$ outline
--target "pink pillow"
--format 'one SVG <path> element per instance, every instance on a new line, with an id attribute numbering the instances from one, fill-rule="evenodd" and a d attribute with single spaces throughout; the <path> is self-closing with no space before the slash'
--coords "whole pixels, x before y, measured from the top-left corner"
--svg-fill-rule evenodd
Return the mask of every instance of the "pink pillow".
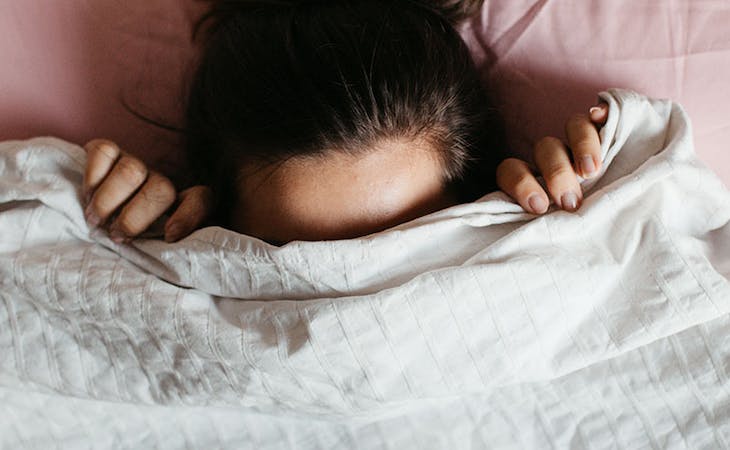
<path id="1" fill-rule="evenodd" d="M 561 135 L 563 122 L 572 112 L 585 111 L 595 101 L 597 92 L 611 86 L 631 88 L 653 96 L 668 97 L 683 102 L 694 121 L 699 154 L 730 184 L 730 154 L 725 150 L 730 139 L 730 37 L 730 2 L 685 0 L 658 2 L 654 0 L 571 1 L 521 0 L 487 0 L 482 15 L 468 24 L 465 34 L 503 109 L 514 151 L 529 156 L 531 142 L 544 134 Z M 6 66 L 0 74 L 0 139 L 21 138 L 38 135 L 53 135 L 81 143 L 93 137 L 108 137 L 167 173 L 177 168 L 179 143 L 177 136 L 137 120 L 121 107 L 120 96 L 144 113 L 179 125 L 184 79 L 189 72 L 191 55 L 190 28 L 204 3 L 196 0 L 126 0 L 122 2 L 65 2 L 54 0 L 0 1 L 0 58 Z"/>
<path id="2" fill-rule="evenodd" d="M 722 177 L 730 187 L 730 2 L 685 0 L 665 1 L 647 0 L 573 1 L 519 0 L 486 1 L 482 15 L 471 21 L 465 33 L 477 60 L 501 105 L 510 137 L 511 150 L 529 157 L 532 142 L 544 135 L 563 136 L 563 123 L 574 112 L 585 112 L 596 100 L 596 92 L 609 87 L 624 87 L 655 97 L 670 98 L 683 104 L 693 121 L 697 151 L 701 158 Z"/>
<path id="3" fill-rule="evenodd" d="M 0 1 L 0 58 L 5 68 L 0 74 L 0 139 L 23 138 L 40 135 L 53 135 L 78 143 L 83 143 L 93 137 L 108 137 L 160 169 L 170 171 L 176 166 L 179 142 L 175 134 L 160 130 L 135 118 L 122 107 L 122 96 L 141 112 L 179 124 L 179 113 L 183 96 L 181 81 L 191 58 L 190 26 L 200 13 L 201 1 L 187 0 L 61 1 L 55 0 Z"/>

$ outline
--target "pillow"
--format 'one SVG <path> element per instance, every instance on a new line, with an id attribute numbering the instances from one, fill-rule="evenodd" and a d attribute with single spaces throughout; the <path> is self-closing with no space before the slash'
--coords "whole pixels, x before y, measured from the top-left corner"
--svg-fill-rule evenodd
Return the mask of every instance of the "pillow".
<path id="1" fill-rule="evenodd" d="M 60 1 L 53 0 L 0 1 L 0 57 L 6 68 L 0 75 L 0 140 L 16 139 L 42 135 L 51 135 L 82 144 L 93 137 L 104 137 L 114 140 L 149 163 L 167 172 L 174 170 L 177 162 L 178 136 L 136 119 L 122 105 L 122 98 L 140 113 L 178 125 L 183 96 L 182 82 L 193 54 L 190 33 L 191 25 L 200 14 L 201 2 L 190 0 Z"/>
<path id="2" fill-rule="evenodd" d="M 596 93 L 611 86 L 630 88 L 655 97 L 669 97 L 684 104 L 695 125 L 698 154 L 730 184 L 730 154 L 725 150 L 730 139 L 730 46 L 730 2 L 678 0 L 669 3 L 652 0 L 575 1 L 551 2 L 544 0 L 486 1 L 482 14 L 465 25 L 464 34 L 503 111 L 512 149 L 524 157 L 529 156 L 532 141 L 546 134 L 561 136 L 564 121 L 574 112 L 584 111 L 596 101 Z M 122 97 L 140 113 L 179 126 L 186 75 L 190 74 L 193 51 L 189 31 L 205 4 L 195 0 L 126 0 L 122 2 L 62 2 L 55 0 L 0 1 L 0 58 L 8 68 L 0 73 L 0 140 L 52 135 L 80 143 L 94 137 L 107 137 L 164 172 L 172 174 L 179 165 L 179 137 L 137 119 L 122 107 Z"/>
<path id="3" fill-rule="evenodd" d="M 480 17 L 475 17 L 467 26 L 464 33 L 503 112 L 512 150 L 528 158 L 534 141 L 544 135 L 563 137 L 563 124 L 571 114 L 585 111 L 596 102 L 596 93 L 609 87 L 624 87 L 655 97 L 673 99 L 684 106 L 693 122 L 697 152 L 703 161 L 721 175 L 726 185 L 730 186 L 730 85 L 730 2 L 681 0 L 662 2 L 651 0 L 573 1 L 517 0 L 503 1 L 487 1 Z"/>

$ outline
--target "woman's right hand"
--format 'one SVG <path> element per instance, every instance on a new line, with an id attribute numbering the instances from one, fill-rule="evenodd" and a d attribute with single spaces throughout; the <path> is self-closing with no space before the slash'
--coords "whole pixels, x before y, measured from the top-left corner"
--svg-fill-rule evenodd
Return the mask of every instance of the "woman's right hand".
<path id="1" fill-rule="evenodd" d="M 87 152 L 87 164 L 84 177 L 83 190 L 86 220 L 91 227 L 108 225 L 111 239 L 117 243 L 126 242 L 144 232 L 158 219 L 174 206 L 174 212 L 164 225 L 165 241 L 172 242 L 181 239 L 202 225 L 212 212 L 212 192 L 207 186 L 195 186 L 183 191 L 178 194 L 172 182 L 160 173 L 148 169 L 142 161 L 124 152 L 113 142 L 101 139 L 96 139 L 87 143 L 84 147 Z"/>

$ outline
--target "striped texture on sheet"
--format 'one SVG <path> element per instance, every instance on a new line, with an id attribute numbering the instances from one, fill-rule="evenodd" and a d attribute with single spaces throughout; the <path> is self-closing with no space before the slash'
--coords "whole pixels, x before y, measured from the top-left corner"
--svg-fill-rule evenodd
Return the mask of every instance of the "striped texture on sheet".
<path id="1" fill-rule="evenodd" d="M 279 248 L 218 228 L 203 229 L 175 245 L 146 239 L 120 248 L 102 232 L 86 228 L 78 198 L 85 155 L 79 147 L 50 138 L 0 143 L 0 378 L 0 447 L 199 448 L 595 448 L 724 448 L 730 441 L 730 281 L 730 193 L 693 155 L 689 124 L 680 106 L 617 90 L 601 94 L 610 103 L 610 120 L 602 132 L 605 171 L 599 180 L 585 181 L 586 203 L 575 215 L 555 210 L 538 219 L 524 212 L 500 193 L 492 193 L 475 203 L 457 206 L 366 238 L 333 242 L 292 243 Z"/>

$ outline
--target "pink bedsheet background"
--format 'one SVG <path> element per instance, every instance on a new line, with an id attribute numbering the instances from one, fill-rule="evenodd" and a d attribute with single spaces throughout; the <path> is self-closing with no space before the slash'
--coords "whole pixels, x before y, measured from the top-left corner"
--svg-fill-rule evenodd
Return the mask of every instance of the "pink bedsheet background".
<path id="1" fill-rule="evenodd" d="M 532 141 L 545 134 L 562 136 L 562 124 L 572 112 L 587 110 L 600 90 L 614 86 L 634 89 L 652 96 L 672 98 L 682 103 L 693 118 L 698 154 L 730 184 L 730 1 L 724 0 L 487 0 L 482 14 L 466 26 L 465 34 L 487 81 L 501 105 L 511 139 L 511 149 L 522 155 L 529 155 Z M 123 98 L 141 112 L 177 124 L 192 53 L 189 28 L 201 10 L 201 3 L 193 0 L 0 0 L 0 140 L 50 134 L 81 143 L 93 137 L 109 137 L 168 174 L 178 168 L 179 140 L 173 133 L 159 130 L 134 118 L 120 105 Z"/>

